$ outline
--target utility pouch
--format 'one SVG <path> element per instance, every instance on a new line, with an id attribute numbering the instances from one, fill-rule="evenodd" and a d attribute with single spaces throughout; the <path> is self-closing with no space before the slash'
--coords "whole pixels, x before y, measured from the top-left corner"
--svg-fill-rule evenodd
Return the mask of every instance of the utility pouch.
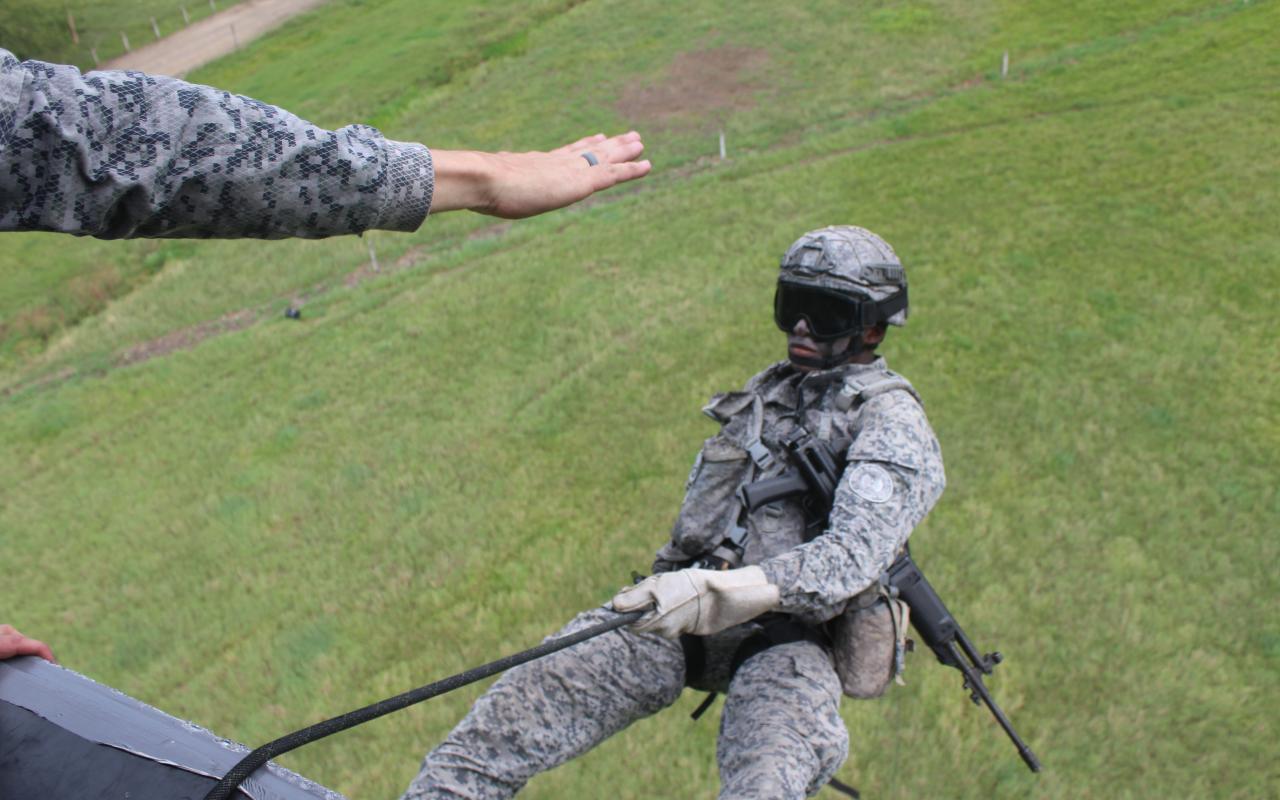
<path id="1" fill-rule="evenodd" d="M 905 603 L 889 594 L 882 585 L 877 584 L 853 599 L 846 610 L 827 625 L 831 637 L 836 671 L 840 679 L 844 695 L 854 699 L 874 699 L 884 694 L 890 682 L 896 679 L 900 684 L 909 618 L 909 610 Z"/>
<path id="2" fill-rule="evenodd" d="M 722 543 L 738 520 L 742 505 L 737 496 L 739 487 L 754 480 L 758 472 L 773 466 L 771 453 L 761 442 L 760 435 L 763 419 L 763 406 L 759 397 L 749 392 L 734 392 L 715 396 L 702 412 L 722 425 L 721 431 L 705 442 L 688 480 L 685 498 L 673 528 L 671 540 L 685 556 L 695 558 L 711 552 Z"/>
<path id="3" fill-rule="evenodd" d="M 705 442 L 689 482 L 684 500 L 672 531 L 671 539 L 686 556 L 693 557 L 712 550 L 727 534 L 729 527 L 733 522 L 739 508 L 735 498 L 738 487 L 749 480 L 752 463 L 746 450 L 727 440 L 722 433 Z"/>

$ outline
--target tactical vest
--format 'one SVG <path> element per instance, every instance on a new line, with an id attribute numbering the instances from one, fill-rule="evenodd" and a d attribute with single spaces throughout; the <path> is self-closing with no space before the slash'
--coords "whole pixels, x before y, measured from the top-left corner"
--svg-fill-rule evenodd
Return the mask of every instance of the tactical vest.
<path id="1" fill-rule="evenodd" d="M 797 379 L 783 373 L 785 361 L 761 373 L 745 390 L 716 395 L 702 411 L 721 425 L 720 432 L 706 440 L 687 481 L 685 498 L 668 543 L 658 554 L 658 566 L 675 566 L 714 551 L 737 521 L 742 508 L 736 494 L 743 484 L 776 476 L 791 468 L 781 442 L 799 426 L 829 445 L 835 453 L 857 455 L 856 441 L 867 400 L 892 391 L 906 391 L 919 403 L 921 399 L 908 381 L 885 367 L 848 370 L 822 386 L 820 396 L 804 407 L 788 408 L 771 402 L 780 381 Z M 879 696 L 899 671 L 907 621 L 904 607 L 887 597 L 880 585 L 874 585 L 848 602 L 846 610 L 825 625 L 845 694 L 859 698 Z M 789 500 L 762 506 L 747 517 L 748 534 L 743 564 L 755 564 L 799 546 L 826 529 L 826 520 L 806 520 L 799 502 Z M 794 389 L 797 400 L 803 401 L 803 377 Z"/>
<path id="2" fill-rule="evenodd" d="M 686 483 L 686 496 L 672 530 L 671 543 L 658 554 L 660 559 L 678 562 L 696 558 L 716 548 L 737 520 L 740 507 L 735 493 L 745 483 L 776 476 L 791 468 L 781 441 L 801 426 L 842 455 L 855 443 L 866 401 L 887 391 L 906 391 L 920 403 L 920 398 L 906 379 L 888 369 L 858 370 L 829 383 L 818 402 L 801 409 L 766 408 L 766 396 L 777 382 L 782 365 L 776 365 L 760 375 L 747 390 L 716 395 L 702 411 L 722 426 L 718 433 L 706 440 Z M 797 502 L 785 501 L 760 508 L 749 516 L 746 564 L 758 563 L 806 542 L 806 522 Z"/>

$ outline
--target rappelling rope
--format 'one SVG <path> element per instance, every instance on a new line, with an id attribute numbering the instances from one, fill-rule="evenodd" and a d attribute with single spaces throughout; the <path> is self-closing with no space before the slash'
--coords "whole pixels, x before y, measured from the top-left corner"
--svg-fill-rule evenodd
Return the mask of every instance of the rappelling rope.
<path id="1" fill-rule="evenodd" d="M 506 657 L 296 731 L 259 747 L 236 763 L 203 800 L 227 800 L 240 784 L 267 761 L 304 745 L 439 695 L 449 692 L 524 663 L 550 654 L 632 623 L 647 613 L 647 609 L 618 614 L 614 619 L 564 636 L 549 640 L 538 646 Z"/>

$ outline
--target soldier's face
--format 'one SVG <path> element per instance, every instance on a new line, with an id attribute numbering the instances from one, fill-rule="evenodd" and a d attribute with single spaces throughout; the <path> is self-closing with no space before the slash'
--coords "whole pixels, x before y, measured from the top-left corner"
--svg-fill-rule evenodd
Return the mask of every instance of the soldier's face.
<path id="1" fill-rule="evenodd" d="M 802 371 L 814 371 L 818 369 L 817 364 L 826 359 L 831 358 L 833 354 L 847 351 L 853 337 L 847 336 L 828 341 L 818 341 L 812 338 L 807 321 L 801 318 L 787 335 L 788 356 L 793 366 Z"/>

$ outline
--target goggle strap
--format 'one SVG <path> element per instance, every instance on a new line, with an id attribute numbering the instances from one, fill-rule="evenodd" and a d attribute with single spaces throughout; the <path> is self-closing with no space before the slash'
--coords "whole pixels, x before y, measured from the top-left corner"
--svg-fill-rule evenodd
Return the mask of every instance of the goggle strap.
<path id="1" fill-rule="evenodd" d="M 872 304 L 863 304 L 863 323 L 866 328 L 887 320 L 897 313 L 907 308 L 908 304 L 907 287 L 904 286 L 899 292 L 890 297 Z M 879 313 L 877 319 L 867 319 L 870 315 L 865 313 L 869 306 L 873 308 Z"/>

